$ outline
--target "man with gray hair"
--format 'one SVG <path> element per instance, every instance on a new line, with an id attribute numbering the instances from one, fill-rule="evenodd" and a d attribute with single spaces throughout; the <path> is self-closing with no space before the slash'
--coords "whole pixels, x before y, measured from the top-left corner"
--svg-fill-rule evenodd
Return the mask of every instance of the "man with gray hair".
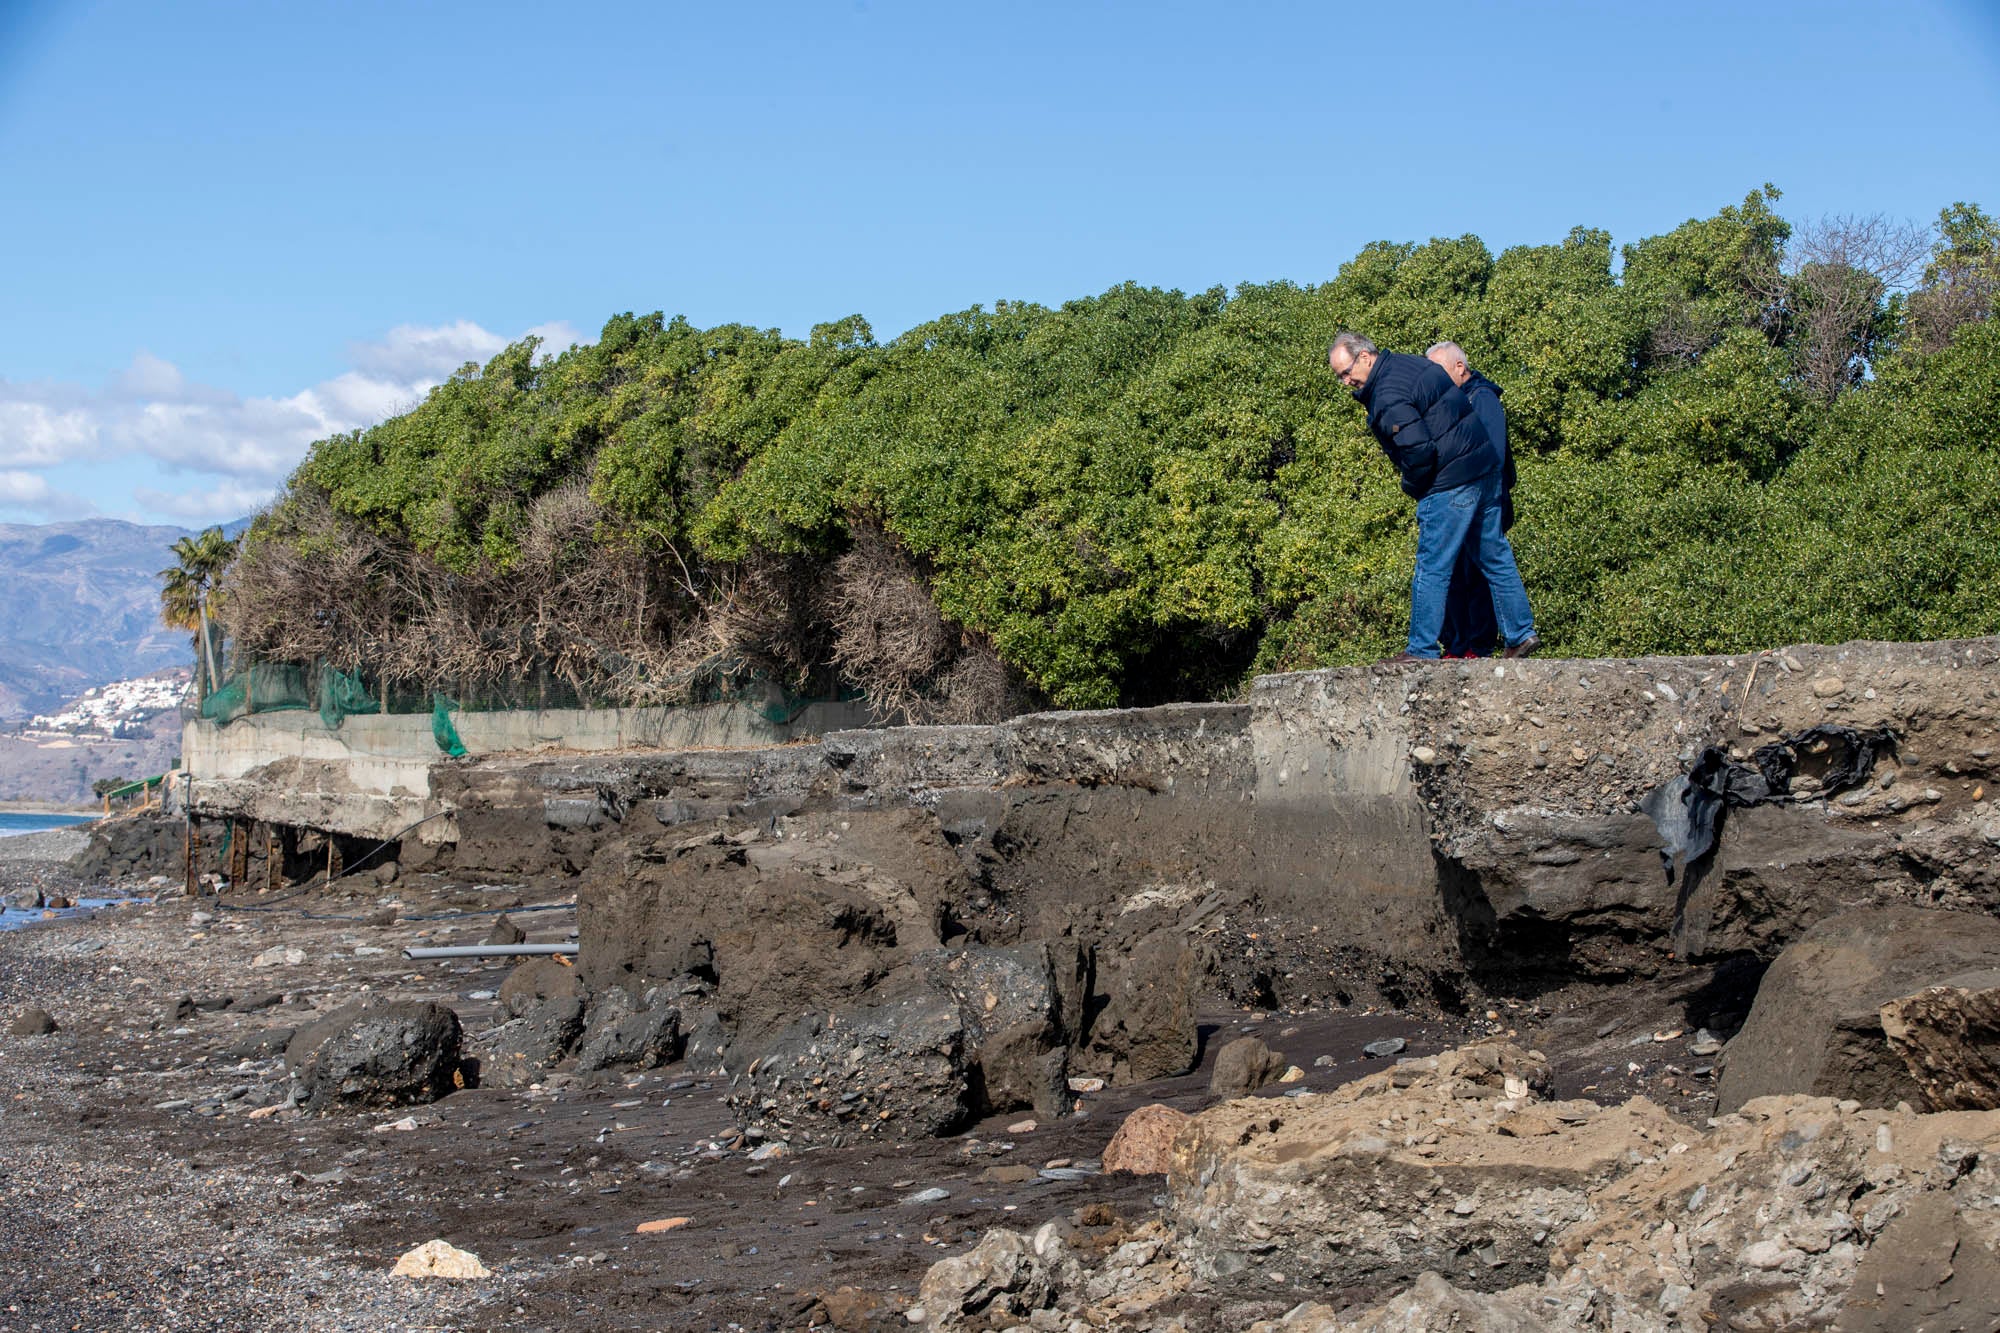
<path id="1" fill-rule="evenodd" d="M 1438 365 L 1423 357 L 1382 352 L 1364 336 L 1343 330 L 1328 350 L 1328 364 L 1366 411 L 1369 428 L 1398 472 L 1402 489 L 1416 501 L 1419 529 L 1408 644 L 1394 662 L 1435 660 L 1453 569 L 1461 549 L 1470 543 L 1490 587 L 1493 608 L 1506 644 L 1505 657 L 1523 657 L 1540 647 L 1525 591 L 1500 522 L 1501 451 L 1489 437 L 1469 398 Z"/>
<path id="2" fill-rule="evenodd" d="M 1488 584 L 1478 565 L 1476 543 L 1466 542 L 1452 573 L 1441 637 L 1444 658 L 1467 658 L 1491 656 L 1497 646 L 1498 630 Z M 1435 343 L 1424 353 L 1467 394 L 1490 439 L 1499 446 L 1502 457 L 1501 482 L 1501 532 L 1508 533 L 1514 522 L 1513 491 L 1516 473 L 1497 385 L 1470 367 L 1462 347 L 1449 340 Z"/>

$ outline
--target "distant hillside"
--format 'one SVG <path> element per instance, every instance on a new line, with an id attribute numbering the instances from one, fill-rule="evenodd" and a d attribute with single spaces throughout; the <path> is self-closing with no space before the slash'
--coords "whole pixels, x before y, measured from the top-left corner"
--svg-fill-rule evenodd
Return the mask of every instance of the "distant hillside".
<path id="1" fill-rule="evenodd" d="M 168 709 L 119 729 L 119 737 L 107 740 L 94 735 L 0 734 L 0 803 L 87 805 L 94 803 L 90 785 L 97 779 L 119 777 L 135 779 L 167 772 L 180 752 L 180 717 L 177 709 Z"/>
<path id="2" fill-rule="evenodd" d="M 0 629 L 0 723 L 17 723 L 36 713 L 51 712 L 89 687 L 192 663 L 191 637 L 165 628 L 158 618 L 158 571 L 172 563 L 171 545 L 190 530 L 168 526 L 144 526 L 112 519 L 41 525 L 0 524 Z"/>

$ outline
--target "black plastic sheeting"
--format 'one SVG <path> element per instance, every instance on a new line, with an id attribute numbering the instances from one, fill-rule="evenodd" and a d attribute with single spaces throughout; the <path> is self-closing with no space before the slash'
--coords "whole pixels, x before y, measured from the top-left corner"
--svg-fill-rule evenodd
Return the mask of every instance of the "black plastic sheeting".
<path id="1" fill-rule="evenodd" d="M 1709 747 L 1700 754 L 1687 774 L 1675 778 L 1652 791 L 1641 803 L 1641 809 L 1652 818 L 1662 839 L 1661 856 L 1668 884 L 1675 883 L 1677 861 L 1682 875 L 1697 876 L 1715 850 L 1728 808 L 1823 798 L 1866 783 L 1879 756 L 1896 753 L 1896 736 L 1887 727 L 1864 731 L 1844 726 L 1821 725 L 1757 748 L 1746 763 L 1733 762 L 1722 747 Z M 1790 786 L 1807 762 L 1817 770 L 1818 787 L 1810 794 L 1794 795 Z"/>

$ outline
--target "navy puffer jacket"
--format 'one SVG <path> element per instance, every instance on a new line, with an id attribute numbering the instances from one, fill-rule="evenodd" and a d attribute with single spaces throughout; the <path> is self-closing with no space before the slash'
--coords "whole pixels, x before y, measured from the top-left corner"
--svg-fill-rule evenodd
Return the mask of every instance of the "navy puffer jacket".
<path id="1" fill-rule="evenodd" d="M 1367 383 L 1352 394 L 1367 412 L 1367 424 L 1398 471 L 1402 490 L 1416 500 L 1437 489 L 1448 489 L 1474 482 L 1501 466 L 1501 460 L 1467 394 L 1456 386 L 1442 369 L 1423 356 L 1379 352 Z"/>
<path id="2" fill-rule="evenodd" d="M 1501 506 L 1503 532 L 1511 529 L 1514 519 L 1512 492 L 1516 483 L 1516 466 L 1507 437 L 1504 412 L 1500 403 L 1501 391 L 1499 387 L 1477 371 L 1471 371 L 1468 380 L 1461 388 L 1467 394 L 1488 434 L 1489 441 L 1496 445 L 1502 459 Z"/>

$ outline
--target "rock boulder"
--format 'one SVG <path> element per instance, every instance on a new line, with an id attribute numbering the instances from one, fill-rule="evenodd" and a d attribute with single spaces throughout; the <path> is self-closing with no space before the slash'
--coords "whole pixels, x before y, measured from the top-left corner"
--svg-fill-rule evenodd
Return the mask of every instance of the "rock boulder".
<path id="1" fill-rule="evenodd" d="M 582 1002 L 573 996 L 536 1002 L 517 1017 L 487 1032 L 477 1044 L 481 1054 L 480 1079 L 482 1086 L 515 1087 L 534 1082 L 564 1059 L 575 1047 L 584 1029 Z"/>
<path id="2" fill-rule="evenodd" d="M 8 1034 L 12 1036 L 37 1036 L 51 1034 L 59 1029 L 53 1017 L 45 1009 L 31 1006 L 24 1009 L 9 1025 Z"/>
<path id="3" fill-rule="evenodd" d="M 864 993 L 858 1005 L 800 1019 L 744 1063 L 754 1086 L 737 1101 L 744 1118 L 775 1117 L 791 1137 L 825 1141 L 867 1132 L 903 1136 L 947 1133 L 978 1116 L 1027 1108 L 1048 1119 L 1067 1113 L 1066 1067 L 1087 994 L 1087 960 L 1072 940 L 999 949 L 977 947 L 926 951 Z M 727 1061 L 733 1069 L 743 1053 L 737 1051 Z"/>
<path id="4" fill-rule="evenodd" d="M 595 1006 L 577 1058 L 578 1071 L 587 1072 L 618 1066 L 653 1068 L 679 1059 L 685 1044 L 680 1012 L 668 996 L 653 990 L 635 1004 L 623 991 L 613 990 Z"/>
<path id="5" fill-rule="evenodd" d="M 546 1000 L 575 998 L 580 994 L 576 968 L 561 963 L 553 956 L 532 958 L 514 967 L 503 981 L 498 994 L 502 1006 L 510 1016 L 518 1017 L 534 1006 Z"/>
<path id="6" fill-rule="evenodd" d="M 1163 1174 L 1170 1169 L 1174 1139 L 1191 1118 L 1186 1113 L 1160 1104 L 1138 1107 L 1125 1118 L 1102 1153 L 1102 1170 L 1106 1173 Z"/>
<path id="7" fill-rule="evenodd" d="M 453 1090 L 459 1065 L 461 1028 L 455 1012 L 435 1002 L 389 1002 L 349 1007 L 329 1021 L 297 1071 L 304 1104 L 308 1110 L 359 1109 L 435 1101 Z"/>
<path id="8" fill-rule="evenodd" d="M 1106 1076 L 1114 1082 L 1131 1082 L 1183 1073 L 1194 1067 L 1200 1050 L 1195 1015 L 1206 967 L 1181 930 L 1168 927 L 1143 936 L 1126 949 L 1109 952 L 1100 949 L 1094 1014 L 1084 1048 L 1078 1054 L 1078 1068 Z"/>
<path id="9" fill-rule="evenodd" d="M 1507 1044 L 1488 1044 L 1407 1063 L 1320 1096 L 1290 1100 L 1238 1100 L 1203 1112 L 1176 1138 L 1169 1178 L 1178 1255 L 1202 1276 L 1221 1283 L 1246 1272 L 1253 1260 L 1307 1288 L 1325 1290 L 1414 1279 L 1429 1269 L 1464 1287 L 1488 1291 L 1540 1278 L 1546 1266 L 1548 1236 L 1588 1215 L 1590 1194 L 1628 1169 L 1635 1144 L 1657 1153 L 1691 1134 L 1643 1098 L 1613 1109 L 1586 1102 L 1543 1103 L 1535 1095 L 1548 1078 L 1546 1061 Z"/>
<path id="10" fill-rule="evenodd" d="M 1218 1052 L 1210 1084 L 1211 1095 L 1226 1099 L 1246 1096 L 1277 1079 L 1284 1071 L 1286 1063 L 1282 1053 L 1272 1051 L 1264 1042 L 1253 1036 L 1243 1036 L 1228 1043 Z"/>
<path id="11" fill-rule="evenodd" d="M 1779 955 L 1764 977 L 1744 1026 L 1728 1047 L 1718 1091 L 1718 1109 L 1729 1112 L 1762 1095 L 1797 1094 L 1851 1098 L 1871 1106 L 1893 1106 L 1899 1101 L 1923 1102 L 1923 1089 L 1885 1038 L 1882 1005 L 1969 971 L 2000 967 L 2000 920 L 1981 914 L 1935 911 L 1901 906 L 1854 909 L 1817 924 Z"/>
<path id="12" fill-rule="evenodd" d="M 898 1138 L 939 1135 L 956 1130 L 971 1118 L 967 1031 L 958 1003 L 922 969 L 906 967 L 869 992 L 866 1003 L 832 1016 L 817 1012 L 795 1022 L 746 1066 L 747 1084 L 729 1098 L 742 1121 L 774 1125 L 793 1140 L 836 1142 L 861 1134 Z"/>

